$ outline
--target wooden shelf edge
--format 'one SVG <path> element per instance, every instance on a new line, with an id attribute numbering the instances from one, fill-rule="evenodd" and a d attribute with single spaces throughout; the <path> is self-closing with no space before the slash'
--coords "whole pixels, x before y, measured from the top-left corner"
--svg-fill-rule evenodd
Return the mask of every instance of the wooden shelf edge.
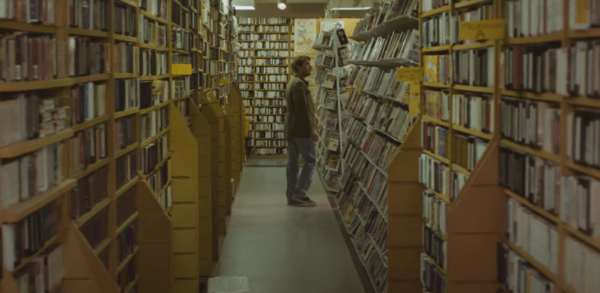
<path id="1" fill-rule="evenodd" d="M 109 33 L 105 31 L 89 29 L 71 27 L 67 30 L 69 35 L 85 36 L 92 37 L 107 38 L 109 35 Z"/>
<path id="2" fill-rule="evenodd" d="M 5 223 L 10 222 L 17 222 L 33 212 L 39 209 L 71 190 L 76 186 L 77 181 L 73 179 L 66 179 L 59 185 L 47 191 L 29 198 L 24 201 L 9 207 L 1 212 L 3 222 Z"/>
<path id="3" fill-rule="evenodd" d="M 132 291 L 135 286 L 136 286 L 139 281 L 138 277 L 136 277 L 136 279 L 129 284 L 125 289 L 123 293 L 128 293 Z"/>
<path id="4" fill-rule="evenodd" d="M 133 252 L 126 257 L 119 265 L 117 269 L 117 273 L 120 273 L 129 263 L 136 255 L 139 249 L 139 245 L 138 247 L 137 245 Z"/>
<path id="5" fill-rule="evenodd" d="M 6 159 L 7 158 L 12 158 L 16 157 L 32 152 L 50 145 L 55 144 L 72 136 L 74 132 L 73 129 L 67 129 L 55 134 L 48 137 L 33 139 L 15 143 L 5 146 L 0 149 L 0 158 Z"/>
<path id="6" fill-rule="evenodd" d="M 136 211 L 128 218 L 122 223 L 120 225 L 117 229 L 116 231 L 116 235 L 118 235 L 124 232 L 128 226 L 129 227 L 139 216 L 139 211 Z"/>
<path id="7" fill-rule="evenodd" d="M 586 38 L 596 38 L 600 37 L 600 29 L 598 28 L 591 28 L 593 29 L 579 30 L 570 30 L 568 33 L 568 37 L 571 38 L 575 39 Z"/>
<path id="8" fill-rule="evenodd" d="M 463 8 L 467 7 L 484 3 L 493 3 L 493 1 L 491 0 L 472 0 L 468 1 L 464 1 L 456 2 L 454 4 L 454 8 L 457 9 Z"/>
<path id="9" fill-rule="evenodd" d="M 491 47 L 495 45 L 495 41 L 493 40 L 488 40 L 488 41 L 472 43 L 470 44 L 463 44 L 453 45 L 452 49 L 455 51 L 468 50 L 473 49 L 477 49 L 482 48 Z M 483 0 L 483 2 L 490 1 L 488 0 Z M 478 1 L 480 0 L 475 0 Z"/>
<path id="10" fill-rule="evenodd" d="M 133 108 L 131 109 L 130 109 L 114 113 L 113 116 L 114 119 L 117 119 L 135 114 L 139 112 L 139 108 Z"/>
<path id="11" fill-rule="evenodd" d="M 143 75 L 139 76 L 140 81 L 147 81 L 158 80 L 167 78 L 171 77 L 171 74 L 163 74 L 161 75 Z"/>
<path id="12" fill-rule="evenodd" d="M 36 90 L 57 88 L 70 86 L 74 84 L 74 78 L 62 78 L 60 79 L 45 80 L 31 81 L 16 81 L 4 83 L 0 83 L 0 92 L 8 92 L 31 91 Z"/>
<path id="13" fill-rule="evenodd" d="M 428 87 L 440 88 L 445 89 L 449 89 L 450 87 L 450 85 L 448 84 L 439 83 L 429 82 L 422 82 L 422 85 Z"/>
<path id="14" fill-rule="evenodd" d="M 439 161 L 448 165 L 450 165 L 450 160 L 447 158 L 443 157 L 428 150 L 423 149 L 423 153 L 424 153 L 430 156 Z"/>
<path id="15" fill-rule="evenodd" d="M 113 37 L 115 40 L 116 41 L 120 41 L 131 42 L 135 43 L 139 40 L 138 39 L 137 37 L 121 35 L 121 34 L 114 33 L 113 36 Z M 123 0 L 119 0 L 121 1 Z"/>
<path id="16" fill-rule="evenodd" d="M 504 42 L 509 45 L 530 44 L 544 43 L 553 42 L 558 42 L 562 41 L 563 36 L 561 31 L 560 33 L 556 33 L 552 34 L 536 36 L 525 37 L 511 38 L 506 38 Z"/>
<path id="17" fill-rule="evenodd" d="M 591 107 L 596 108 L 600 108 L 600 100 L 591 98 L 583 97 L 577 97 L 575 98 L 570 98 L 566 100 L 568 103 L 574 106 Z"/>
<path id="18" fill-rule="evenodd" d="M 578 172 L 592 176 L 598 179 L 600 179 L 600 170 L 598 170 L 594 168 L 581 165 L 571 160 L 567 160 L 567 166 L 572 169 Z"/>
<path id="19" fill-rule="evenodd" d="M 97 204 L 88 212 L 75 220 L 77 227 L 81 227 L 82 226 L 93 217 L 110 204 L 110 199 L 111 198 L 107 197 Z"/>
<path id="20" fill-rule="evenodd" d="M 136 142 L 132 144 L 123 149 L 120 150 L 115 153 L 115 159 L 123 156 L 133 151 L 139 147 L 139 143 L 137 142 Z"/>
<path id="21" fill-rule="evenodd" d="M 502 139 L 500 144 L 509 148 L 521 151 L 529 154 L 555 163 L 559 165 L 561 160 L 559 155 L 554 154 L 535 149 L 528 146 L 517 143 L 507 139 Z"/>
<path id="22" fill-rule="evenodd" d="M 494 93 L 494 88 L 492 87 L 488 87 L 476 86 L 464 85 L 457 84 L 453 85 L 453 88 L 457 90 L 474 92 L 483 93 L 490 93 L 490 94 Z"/>
<path id="23" fill-rule="evenodd" d="M 452 46 L 450 45 L 440 45 L 442 46 L 437 46 L 425 48 L 422 48 L 421 51 L 422 52 L 424 53 L 437 52 L 449 51 Z"/>
<path id="24" fill-rule="evenodd" d="M 535 205 L 531 203 L 526 199 L 506 188 L 503 188 L 506 195 L 517 200 L 518 202 L 537 214 L 557 225 L 560 223 L 560 219 L 556 216 L 545 210 L 541 207 Z"/>
<path id="25" fill-rule="evenodd" d="M 448 239 L 448 235 L 443 233 L 437 229 L 434 229 L 433 227 L 425 217 L 422 217 L 424 224 L 439 236 L 445 240 L 447 241 Z"/>
<path id="26" fill-rule="evenodd" d="M 45 242 L 43 246 L 32 255 L 28 257 L 22 258 L 19 264 L 20 265 L 15 266 L 15 268 L 14 272 L 16 272 L 20 270 L 30 263 L 28 262 L 32 259 L 37 257 L 43 253 L 48 248 L 55 243 L 60 239 L 61 235 L 62 234 L 58 233 Z"/>
<path id="27" fill-rule="evenodd" d="M 450 128 L 450 123 L 433 117 L 425 115 L 422 115 L 421 118 L 425 121 L 434 123 L 440 126 L 444 126 L 445 127 Z"/>
<path id="28" fill-rule="evenodd" d="M 433 193 L 440 199 L 445 202 L 449 204 L 451 203 L 449 196 L 442 194 L 425 185 L 423 185 L 425 189 Z"/>
<path id="29" fill-rule="evenodd" d="M 169 21 L 166 19 L 153 15 L 146 11 L 142 9 L 140 9 L 140 14 L 143 15 L 143 16 L 158 22 L 160 22 L 164 24 L 169 24 Z"/>
<path id="30" fill-rule="evenodd" d="M 136 177 L 132 179 L 127 183 L 125 184 L 116 191 L 115 196 L 117 198 L 119 197 L 134 186 L 140 181 L 140 177 L 138 176 L 136 176 Z"/>
<path id="31" fill-rule="evenodd" d="M 447 276 L 447 274 L 446 270 L 439 266 L 431 256 L 424 250 L 421 251 L 429 258 L 430 262 L 434 264 L 441 273 L 445 276 Z"/>
<path id="32" fill-rule="evenodd" d="M 166 106 L 172 101 L 170 99 L 160 104 L 149 107 L 148 108 L 140 109 L 139 113 L 141 114 L 139 115 L 143 115 L 153 111 L 157 110 Z"/>
<path id="33" fill-rule="evenodd" d="M 594 247 L 595 249 L 600 250 L 600 239 L 598 239 L 588 235 L 580 230 L 576 229 L 565 223 L 562 223 L 565 225 L 563 225 L 566 231 L 573 236 L 583 242 L 590 246 Z"/>
<path id="34" fill-rule="evenodd" d="M 452 130 L 455 130 L 460 132 L 478 137 L 484 139 L 488 140 L 492 140 L 493 138 L 493 134 L 490 134 L 471 129 L 467 128 L 454 124 L 452 124 Z"/>
<path id="35" fill-rule="evenodd" d="M 108 115 L 103 115 L 102 117 L 98 117 L 72 126 L 74 132 L 78 132 L 91 127 L 101 124 L 110 120 L 110 116 Z"/>
<path id="36" fill-rule="evenodd" d="M 83 178 L 93 173 L 103 167 L 109 164 L 112 160 L 112 158 L 108 157 L 105 158 L 100 160 L 93 164 L 89 166 L 84 170 L 82 170 L 70 176 L 74 179 L 78 180 Z"/>
<path id="37" fill-rule="evenodd" d="M 24 22 L 10 20 L 6 20 L 2 19 L 0 22 L 0 28 L 10 30 L 21 31 L 25 31 L 39 33 L 53 34 L 57 33 L 58 27 L 54 25 L 32 24 Z"/>
<path id="38" fill-rule="evenodd" d="M 111 239 L 112 238 L 108 237 L 103 241 L 95 248 L 94 249 L 94 253 L 95 255 L 99 255 L 104 249 L 108 247 L 111 241 Z"/>
<path id="39" fill-rule="evenodd" d="M 507 240 L 504 242 L 508 244 L 510 248 L 516 252 L 540 272 L 544 275 L 550 280 L 556 284 L 559 284 L 559 279 L 557 275 L 553 273 L 547 268 L 539 262 L 536 260 L 528 253 L 514 243 L 510 241 Z"/>
<path id="40" fill-rule="evenodd" d="M 170 126 L 167 126 L 166 128 L 162 130 L 152 137 L 149 138 L 144 141 L 140 144 L 140 148 L 143 148 L 149 145 L 153 142 L 157 140 L 159 138 L 163 136 L 168 132 L 170 131 Z"/>
<path id="41" fill-rule="evenodd" d="M 431 11 L 421 13 L 421 18 L 426 18 L 437 15 L 450 10 L 450 5 L 448 5 L 435 9 L 429 10 Z"/>
<path id="42" fill-rule="evenodd" d="M 510 96 L 508 97 L 524 98 L 528 99 L 545 101 L 552 102 L 560 103 L 563 98 L 560 94 L 548 93 L 535 93 L 528 91 L 519 91 L 501 89 L 501 95 Z"/>
<path id="43" fill-rule="evenodd" d="M 453 171 L 456 171 L 463 174 L 467 176 L 470 176 L 471 172 L 465 168 L 455 163 L 452 163 L 452 167 L 451 165 Z"/>
<path id="44" fill-rule="evenodd" d="M 149 173 L 145 174 L 140 171 L 139 174 L 142 180 L 145 180 L 159 170 L 170 158 L 172 152 L 170 150 L 164 157 L 162 160 L 157 163 L 155 168 L 151 171 Z"/>

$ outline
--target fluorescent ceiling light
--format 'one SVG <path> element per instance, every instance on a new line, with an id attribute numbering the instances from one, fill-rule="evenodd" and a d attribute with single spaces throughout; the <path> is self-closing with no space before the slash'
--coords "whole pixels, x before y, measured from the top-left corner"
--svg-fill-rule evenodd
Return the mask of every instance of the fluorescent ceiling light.
<path id="1" fill-rule="evenodd" d="M 278 0 L 278 4 L 277 7 L 281 10 L 287 9 L 285 8 L 287 7 L 286 4 L 287 1 L 285 0 Z"/>
<path id="2" fill-rule="evenodd" d="M 367 10 L 372 8 L 370 7 L 339 7 L 335 8 L 331 8 L 330 10 L 350 11 L 353 10 Z"/>
<path id="3" fill-rule="evenodd" d="M 255 7 L 253 6 L 234 6 L 235 10 L 255 10 Z"/>

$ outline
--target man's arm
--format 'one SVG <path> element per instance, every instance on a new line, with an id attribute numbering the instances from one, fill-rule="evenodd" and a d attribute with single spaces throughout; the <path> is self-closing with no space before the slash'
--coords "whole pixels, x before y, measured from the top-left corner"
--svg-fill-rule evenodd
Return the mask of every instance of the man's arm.
<path id="1" fill-rule="evenodd" d="M 316 128 L 315 111 L 314 103 L 312 100 L 311 96 L 309 95 L 305 92 L 304 95 L 305 101 L 306 99 L 307 108 L 307 112 L 311 127 L 311 129 L 312 131 L 316 131 L 317 126 Z"/>

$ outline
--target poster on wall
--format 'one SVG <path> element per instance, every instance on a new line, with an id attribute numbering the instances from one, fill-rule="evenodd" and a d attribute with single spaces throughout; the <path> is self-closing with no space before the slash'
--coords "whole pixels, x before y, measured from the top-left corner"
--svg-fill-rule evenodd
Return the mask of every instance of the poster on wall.
<path id="1" fill-rule="evenodd" d="M 294 19 L 294 50 L 296 55 L 300 55 L 302 54 L 306 55 L 310 55 L 314 54 L 314 50 L 311 47 L 315 36 L 317 31 L 317 19 Z"/>
<path id="2" fill-rule="evenodd" d="M 343 20 L 325 20 L 320 22 L 320 31 L 324 31 L 331 32 L 335 31 L 339 29 L 344 29 L 345 27 L 345 21 Z"/>

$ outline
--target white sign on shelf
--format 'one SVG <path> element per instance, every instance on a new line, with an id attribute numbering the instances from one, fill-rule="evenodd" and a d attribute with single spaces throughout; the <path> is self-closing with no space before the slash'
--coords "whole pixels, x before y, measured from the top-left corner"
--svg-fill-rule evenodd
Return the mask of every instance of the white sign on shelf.
<path id="1" fill-rule="evenodd" d="M 338 78 L 343 78 L 344 76 L 344 72 L 343 68 L 339 67 L 335 67 L 337 68 L 333 68 L 333 75 Z"/>

